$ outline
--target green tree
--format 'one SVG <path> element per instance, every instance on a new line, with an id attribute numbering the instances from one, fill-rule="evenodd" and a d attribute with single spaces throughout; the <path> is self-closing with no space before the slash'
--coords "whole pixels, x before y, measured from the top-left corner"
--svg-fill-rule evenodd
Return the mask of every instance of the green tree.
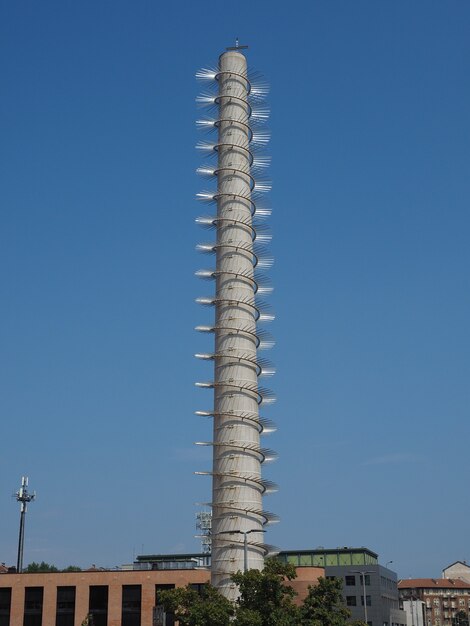
<path id="1" fill-rule="evenodd" d="M 459 610 L 452 619 L 452 626 L 469 626 L 469 621 L 468 616 L 466 612 L 462 610 Z"/>
<path id="2" fill-rule="evenodd" d="M 232 603 L 210 585 L 205 585 L 200 595 L 189 585 L 186 587 L 160 592 L 160 600 L 166 612 L 173 613 L 180 626 L 229 626 L 231 623 L 231 619 L 234 614 L 234 608 Z"/>
<path id="3" fill-rule="evenodd" d="M 301 608 L 301 622 L 302 626 L 347 626 L 350 622 L 351 612 L 345 607 L 342 595 L 342 581 L 336 578 L 328 579 L 320 577 L 316 586 L 309 586 L 309 592 Z M 357 626 L 362 622 L 356 622 Z"/>
<path id="4" fill-rule="evenodd" d="M 367 626 L 361 621 L 350 622 L 350 612 L 344 605 L 341 593 L 341 580 L 320 578 L 317 585 L 309 587 L 308 596 L 299 608 L 294 601 L 297 594 L 289 584 L 296 576 L 295 566 L 273 559 L 268 559 L 262 571 L 254 570 L 234 574 L 231 579 L 238 587 L 240 596 L 235 603 L 231 603 L 214 587 L 206 585 L 200 595 L 190 586 L 159 592 L 160 600 L 166 612 L 172 613 L 182 626 Z"/>
<path id="5" fill-rule="evenodd" d="M 236 618 L 234 623 L 238 626 L 299 626 L 299 608 L 295 605 L 294 600 L 296 593 L 287 583 L 296 578 L 296 571 L 294 565 L 283 563 L 276 559 L 267 559 L 263 571 L 249 570 L 244 573 L 238 572 L 232 576 L 232 580 L 238 585 L 240 595 L 237 604 Z"/>
<path id="6" fill-rule="evenodd" d="M 23 571 L 27 573 L 37 573 L 58 572 L 58 568 L 53 565 L 47 563 L 43 561 L 39 563 L 33 561 L 33 562 L 28 565 Z"/>
<path id="7" fill-rule="evenodd" d="M 79 566 L 71 565 L 70 565 L 61 571 L 66 572 L 81 572 L 82 570 Z"/>

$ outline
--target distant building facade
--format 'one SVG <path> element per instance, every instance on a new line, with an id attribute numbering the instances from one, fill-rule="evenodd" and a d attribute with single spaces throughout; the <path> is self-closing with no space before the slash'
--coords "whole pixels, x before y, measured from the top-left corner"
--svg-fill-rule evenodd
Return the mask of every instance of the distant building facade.
<path id="1" fill-rule="evenodd" d="M 406 617 L 405 612 L 399 608 L 399 596 L 396 573 L 378 563 L 378 554 L 366 548 L 345 548 L 327 549 L 319 548 L 312 550 L 290 551 L 282 551 L 277 558 L 294 565 L 298 568 L 315 565 L 325 567 L 325 576 L 339 578 L 343 581 L 343 597 L 346 605 L 351 611 L 352 619 L 359 620 L 365 620 L 366 614 L 368 626 L 406 626 Z"/>
<path id="2" fill-rule="evenodd" d="M 470 583 L 470 566 L 466 565 L 466 561 L 456 561 L 450 565 L 445 568 L 442 572 L 442 578 L 451 579 L 460 579 L 466 582 Z"/>
<path id="3" fill-rule="evenodd" d="M 458 611 L 464 611 L 468 616 L 470 612 L 470 583 L 462 580 L 442 578 L 440 579 L 428 578 L 401 580 L 398 585 L 401 601 L 415 603 L 420 600 L 424 605 L 426 626 L 453 626 L 453 619 Z"/>

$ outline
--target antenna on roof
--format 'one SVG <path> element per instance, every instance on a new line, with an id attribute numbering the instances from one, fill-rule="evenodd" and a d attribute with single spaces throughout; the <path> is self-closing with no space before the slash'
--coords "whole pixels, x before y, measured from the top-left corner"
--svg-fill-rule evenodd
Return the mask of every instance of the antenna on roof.
<path id="1" fill-rule="evenodd" d="M 13 495 L 20 504 L 20 525 L 18 546 L 17 565 L 17 572 L 22 573 L 23 563 L 24 536 L 25 522 L 25 517 L 28 503 L 35 500 L 36 496 L 36 492 L 30 493 L 28 490 L 28 477 L 23 476 L 21 486 L 19 490 Z"/>

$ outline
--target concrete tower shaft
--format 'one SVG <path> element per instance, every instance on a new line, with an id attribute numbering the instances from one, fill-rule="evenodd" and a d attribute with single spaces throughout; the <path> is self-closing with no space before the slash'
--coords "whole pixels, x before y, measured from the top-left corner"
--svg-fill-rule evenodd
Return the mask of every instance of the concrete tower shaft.
<path id="1" fill-rule="evenodd" d="M 251 165 L 247 69 L 245 56 L 237 52 L 227 52 L 220 57 L 218 162 L 217 237 L 216 317 L 215 350 L 220 356 L 215 361 L 215 376 L 214 407 L 218 417 L 214 420 L 213 489 L 213 512 L 212 583 L 223 588 L 228 584 L 227 574 L 244 569 L 241 533 L 230 535 L 229 531 L 250 531 L 250 541 L 262 544 L 262 490 L 259 484 L 240 479 L 245 475 L 261 478 L 259 431 L 255 422 L 236 420 L 233 415 L 247 413 L 257 417 L 259 400 L 256 361 L 256 329 L 257 311 L 255 307 L 251 191 L 250 169 Z M 249 545 L 249 563 L 251 568 L 262 569 L 264 562 L 264 549 L 255 545 Z M 243 328 L 253 333 L 244 335 L 232 332 L 234 328 Z"/>
<path id="2" fill-rule="evenodd" d="M 207 95 L 199 99 L 216 105 L 218 113 L 216 120 L 203 120 L 200 125 L 213 126 L 217 131 L 217 144 L 207 144 L 217 154 L 217 168 L 201 168 L 202 174 L 212 173 L 217 182 L 216 192 L 200 194 L 201 198 L 216 201 L 217 213 L 214 218 L 202 218 L 201 223 L 211 223 L 216 229 L 216 245 L 205 247 L 216 254 L 216 271 L 200 271 L 199 276 L 215 278 L 215 294 L 213 298 L 201 298 L 201 302 L 215 306 L 215 325 L 209 329 L 215 334 L 215 349 L 212 355 L 197 355 L 214 361 L 214 381 L 200 385 L 214 388 L 213 430 L 213 457 L 212 478 L 212 583 L 231 599 L 237 598 L 237 590 L 230 579 L 231 574 L 247 567 L 262 570 L 267 549 L 263 541 L 263 526 L 275 517 L 263 510 L 262 497 L 267 490 L 274 486 L 261 478 L 261 463 L 273 454 L 260 447 L 260 435 L 265 424 L 259 416 L 259 406 L 267 399 L 265 391 L 258 384 L 258 378 L 263 372 L 263 361 L 256 355 L 261 339 L 256 324 L 264 317 L 256 297 L 259 286 L 255 270 L 260 255 L 255 248 L 257 236 L 253 144 L 254 137 L 250 120 L 253 110 L 250 98 L 252 90 L 245 56 L 235 49 L 221 54 L 216 72 L 204 71 L 198 77 L 215 79 L 218 89 L 213 98 Z"/>

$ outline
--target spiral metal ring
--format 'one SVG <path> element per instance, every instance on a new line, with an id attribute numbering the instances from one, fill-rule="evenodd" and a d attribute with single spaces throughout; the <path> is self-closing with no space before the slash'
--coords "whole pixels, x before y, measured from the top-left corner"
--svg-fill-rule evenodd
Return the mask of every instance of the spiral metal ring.
<path id="1" fill-rule="evenodd" d="M 264 432 L 273 432 L 276 430 L 276 426 L 273 421 L 253 413 L 239 412 L 229 411 L 225 412 L 205 411 L 200 410 L 195 412 L 196 415 L 204 417 L 222 417 L 237 420 L 244 421 L 246 420 L 256 427 L 260 434 Z"/>
<path id="2" fill-rule="evenodd" d="M 248 392 L 255 398 L 258 405 L 266 404 L 275 402 L 275 396 L 269 389 L 259 386 L 248 381 L 244 384 L 242 380 L 238 383 L 232 380 L 223 380 L 219 382 L 212 381 L 200 382 L 195 383 L 197 387 L 206 388 L 231 388 L 243 393 Z"/>

